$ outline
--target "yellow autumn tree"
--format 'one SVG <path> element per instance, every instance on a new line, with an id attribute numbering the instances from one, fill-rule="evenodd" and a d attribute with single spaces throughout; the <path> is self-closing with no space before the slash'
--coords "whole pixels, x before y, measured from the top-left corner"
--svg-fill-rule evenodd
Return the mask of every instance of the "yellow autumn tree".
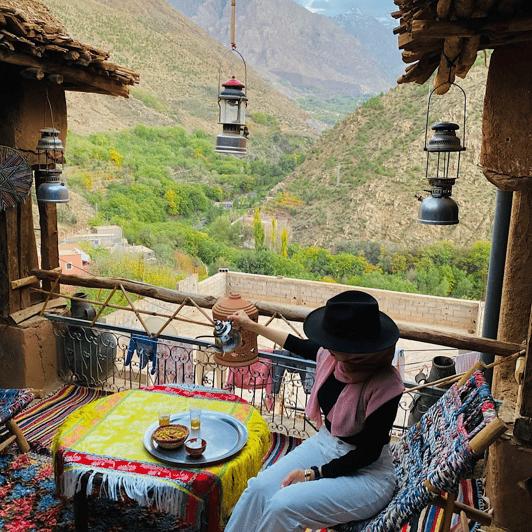
<path id="1" fill-rule="evenodd" d="M 273 252 L 275 250 L 276 236 L 276 221 L 275 217 L 272 217 L 271 225 L 270 240 L 270 248 Z"/>
<path id="2" fill-rule="evenodd" d="M 254 220 L 253 224 L 255 244 L 255 249 L 258 249 L 264 245 L 265 233 L 261 220 L 260 216 L 260 212 L 259 208 L 256 208 L 254 216 Z"/>
<path id="3" fill-rule="evenodd" d="M 283 228 L 281 235 L 281 254 L 283 257 L 287 257 L 288 240 L 288 236 L 287 229 Z"/>

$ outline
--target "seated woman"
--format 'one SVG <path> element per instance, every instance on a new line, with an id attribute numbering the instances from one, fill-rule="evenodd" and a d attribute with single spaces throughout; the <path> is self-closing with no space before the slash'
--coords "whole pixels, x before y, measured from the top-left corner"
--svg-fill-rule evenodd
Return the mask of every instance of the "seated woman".
<path id="1" fill-rule="evenodd" d="M 305 413 L 316 421 L 319 431 L 281 459 L 252 479 L 233 510 L 225 532 L 289 532 L 325 528 L 343 522 L 368 519 L 379 512 L 391 500 L 395 485 L 395 474 L 389 446 L 390 434 L 404 386 L 398 371 L 391 364 L 399 334 L 398 328 L 392 319 L 379 310 L 378 303 L 371 295 L 358 291 L 346 291 L 328 300 L 325 306 L 312 311 L 305 320 L 303 328 L 309 340 L 302 340 L 288 333 L 269 328 L 252 321 L 243 310 L 229 316 L 235 327 L 249 329 L 293 352 L 317 361 L 316 378 Z"/>

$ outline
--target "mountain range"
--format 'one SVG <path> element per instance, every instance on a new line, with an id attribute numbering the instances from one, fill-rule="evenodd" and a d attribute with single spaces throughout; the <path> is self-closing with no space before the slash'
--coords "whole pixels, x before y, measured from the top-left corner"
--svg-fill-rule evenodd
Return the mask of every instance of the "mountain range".
<path id="1" fill-rule="evenodd" d="M 295 89 L 300 96 L 309 93 L 323 98 L 334 96 L 358 96 L 362 94 L 375 94 L 388 89 L 394 85 L 400 71 L 400 56 L 391 29 L 358 9 L 352 9 L 333 18 L 312 12 L 292 0 L 255 0 L 235 3 L 235 39 L 238 51 L 276 88 L 294 96 L 288 89 Z M 174 7 L 228 47 L 230 46 L 231 4 L 230 0 L 168 0 Z"/>
<path id="2" fill-rule="evenodd" d="M 54 16 L 62 22 L 73 36 L 82 42 L 94 45 L 111 53 L 110 61 L 135 69 L 140 75 L 140 84 L 133 88 L 130 99 L 67 92 L 69 128 L 73 132 L 86 135 L 94 132 L 116 130 L 142 123 L 149 125 L 180 125 L 187 130 L 202 129 L 211 134 L 222 132 L 218 123 L 218 104 L 220 60 L 227 50 L 219 41 L 211 37 L 192 21 L 180 13 L 164 0 L 128 0 L 126 11 L 123 0 L 43 0 Z M 249 66 L 247 76 L 249 100 L 250 130 L 253 125 L 253 113 L 260 112 L 274 116 L 283 130 L 306 135 L 316 135 L 316 130 L 309 126 L 309 116 L 291 100 L 273 89 L 253 68 Z"/>
<path id="3" fill-rule="evenodd" d="M 260 125 L 252 120 L 255 113 L 267 113 L 278 121 L 281 134 L 294 134 L 317 138 L 304 163 L 272 192 L 262 211 L 276 216 L 280 227 L 287 227 L 293 241 L 306 245 L 317 245 L 331 250 L 348 249 L 357 241 L 382 242 L 412 246 L 444 239 L 464 245 L 491 238 L 496 190 L 483 176 L 478 164 L 482 137 L 481 128 L 487 59 L 480 55 L 478 61 L 462 84 L 467 94 L 467 150 L 463 156 L 460 176 L 452 193 L 460 207 L 460 225 L 430 228 L 417 222 L 418 198 L 426 196 L 427 182 L 424 178 L 425 156 L 423 150 L 429 86 L 403 85 L 370 99 L 352 114 L 318 137 L 308 113 L 302 111 L 294 101 L 272 88 L 251 65 L 248 70 L 250 138 L 247 149 L 252 158 Z M 211 134 L 219 132 L 216 106 L 220 59 L 229 48 L 163 0 L 129 0 L 127 13 L 121 0 L 44 0 L 56 17 L 80 40 L 111 51 L 111 60 L 140 71 L 141 81 L 129 100 L 94 95 L 68 94 L 69 128 L 75 133 L 86 134 L 129 127 L 142 123 L 149 125 L 180 125 L 189 131 L 200 128 Z M 461 123 L 462 103 L 450 93 L 434 100 L 434 113 L 439 119 Z M 290 20 L 301 13 L 310 22 L 315 20 L 339 27 L 324 16 L 313 14 L 291 1 L 288 11 L 282 11 L 281 19 Z M 258 0 L 247 4 L 261 5 L 277 16 L 273 0 Z M 195 6 L 211 6 L 213 0 L 190 1 Z M 292 48 L 283 42 L 278 44 L 290 58 Z M 305 38 L 313 32 L 310 25 L 302 34 Z M 309 62 L 317 60 L 311 49 Z M 289 0 L 276 0 L 281 7 Z"/>
<path id="4" fill-rule="evenodd" d="M 344 13 L 353 9 L 358 9 L 366 14 L 370 15 L 378 19 L 390 19 L 390 13 L 397 9 L 393 0 L 293 0 L 311 11 L 332 17 Z"/>

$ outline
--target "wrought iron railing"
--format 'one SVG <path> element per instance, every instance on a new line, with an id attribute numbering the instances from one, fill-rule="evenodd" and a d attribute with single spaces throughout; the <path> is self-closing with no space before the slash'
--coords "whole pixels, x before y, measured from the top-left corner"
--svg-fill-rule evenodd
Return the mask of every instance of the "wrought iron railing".
<path id="1" fill-rule="evenodd" d="M 284 350 L 270 352 L 261 350 L 259 361 L 251 366 L 232 368 L 218 365 L 214 360 L 214 344 L 203 340 L 162 334 L 156 338 L 149 337 L 144 331 L 97 322 L 92 328 L 86 320 L 49 314 L 45 316 L 52 321 L 58 344 L 58 371 L 60 379 L 64 382 L 115 392 L 156 384 L 184 384 L 190 386 L 206 386 L 225 390 L 238 395 L 256 407 L 269 425 L 271 431 L 305 439 L 316 431 L 316 427 L 304 414 L 315 373 L 315 362 L 299 358 L 294 354 Z M 441 389 L 429 388 L 422 392 L 404 393 L 393 430 L 398 436 L 412 421 L 412 413 L 427 406 L 443 393 Z M 405 382 L 408 389 L 416 383 Z"/>

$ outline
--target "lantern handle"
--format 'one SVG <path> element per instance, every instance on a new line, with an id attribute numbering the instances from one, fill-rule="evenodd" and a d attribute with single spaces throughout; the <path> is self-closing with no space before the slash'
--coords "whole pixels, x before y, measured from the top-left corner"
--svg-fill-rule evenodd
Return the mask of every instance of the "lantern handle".
<path id="1" fill-rule="evenodd" d="M 223 60 L 227 54 L 232 53 L 233 53 L 237 54 L 240 58 L 244 66 L 244 87 L 247 91 L 247 66 L 245 61 L 242 55 L 237 49 L 236 51 L 236 45 L 235 47 L 231 49 L 226 51 L 222 56 L 220 60 L 219 69 L 219 92 L 221 91 L 222 83 L 221 85 L 222 65 Z"/>
<path id="2" fill-rule="evenodd" d="M 465 143 L 466 136 L 466 132 L 465 128 L 466 122 L 466 94 L 461 86 L 450 81 L 446 81 L 436 87 L 430 92 L 428 100 L 427 109 L 427 114 L 425 132 L 424 151 L 427 151 L 427 143 L 428 129 L 429 115 L 430 105 L 431 99 L 433 94 L 436 90 L 444 85 L 453 85 L 459 89 L 462 92 L 464 100 L 464 112 L 462 140 L 463 151 L 466 149 L 466 141 Z"/>

